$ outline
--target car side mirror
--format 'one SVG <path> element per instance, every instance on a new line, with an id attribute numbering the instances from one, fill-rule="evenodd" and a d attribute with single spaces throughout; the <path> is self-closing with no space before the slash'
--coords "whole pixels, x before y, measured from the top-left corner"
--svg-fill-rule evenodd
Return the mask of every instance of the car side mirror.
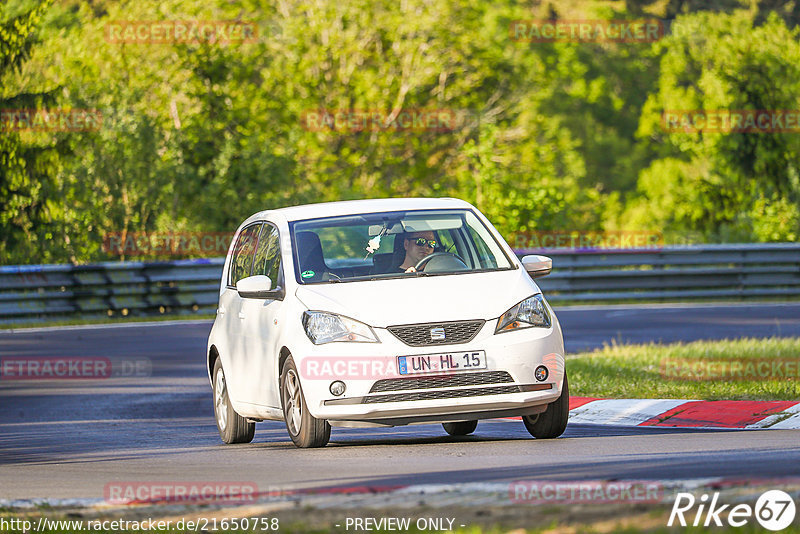
<path id="1" fill-rule="evenodd" d="M 239 295 L 244 298 L 267 299 L 281 299 L 283 295 L 282 287 L 272 288 L 272 281 L 268 276 L 262 275 L 256 275 L 241 279 L 236 284 L 236 288 Z"/>
<path id="2" fill-rule="evenodd" d="M 532 278 L 536 278 L 545 276 L 551 273 L 552 267 L 552 259 L 548 257 L 540 255 L 529 255 L 522 257 L 521 262 L 524 268 Z"/>

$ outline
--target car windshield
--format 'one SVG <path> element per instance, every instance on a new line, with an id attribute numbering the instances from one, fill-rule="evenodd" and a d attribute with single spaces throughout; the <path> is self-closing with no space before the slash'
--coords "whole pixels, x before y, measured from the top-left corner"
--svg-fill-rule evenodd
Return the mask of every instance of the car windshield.
<path id="1" fill-rule="evenodd" d="M 290 223 L 296 278 L 302 284 L 345 282 L 369 279 L 456 274 L 510 269 L 514 266 L 493 235 L 471 210 L 453 209 L 372 213 L 298 221 Z"/>

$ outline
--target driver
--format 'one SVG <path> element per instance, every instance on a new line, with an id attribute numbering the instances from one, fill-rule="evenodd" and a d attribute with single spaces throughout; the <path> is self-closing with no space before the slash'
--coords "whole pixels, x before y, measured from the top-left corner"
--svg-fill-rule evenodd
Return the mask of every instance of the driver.
<path id="1" fill-rule="evenodd" d="M 437 245 L 435 234 L 431 231 L 424 231 L 422 232 L 414 232 L 406 235 L 404 241 L 404 246 L 406 254 L 404 260 L 398 268 L 402 272 L 409 273 L 416 272 L 415 265 L 424 258 L 432 253 Z"/>

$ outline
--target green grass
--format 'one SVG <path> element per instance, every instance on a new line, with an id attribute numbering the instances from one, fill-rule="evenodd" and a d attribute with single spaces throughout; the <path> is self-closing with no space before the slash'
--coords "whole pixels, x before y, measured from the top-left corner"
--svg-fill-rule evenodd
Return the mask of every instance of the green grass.
<path id="1" fill-rule="evenodd" d="M 700 341 L 691 343 L 632 345 L 612 345 L 590 352 L 576 354 L 567 358 L 571 395 L 576 396 L 615 398 L 667 398 L 713 400 L 800 400 L 800 382 L 797 369 L 793 373 L 795 378 L 768 377 L 764 379 L 722 379 L 704 380 L 692 379 L 684 372 L 679 379 L 667 377 L 664 364 L 678 360 L 686 362 L 733 361 L 745 365 L 765 360 L 782 360 L 795 362 L 794 366 L 800 366 L 800 338 L 747 338 L 742 340 Z"/>

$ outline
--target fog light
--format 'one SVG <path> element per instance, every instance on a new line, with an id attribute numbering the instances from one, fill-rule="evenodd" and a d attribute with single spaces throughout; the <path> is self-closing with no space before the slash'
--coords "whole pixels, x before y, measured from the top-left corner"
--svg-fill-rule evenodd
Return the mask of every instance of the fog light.
<path id="1" fill-rule="evenodd" d="M 546 380 L 549 374 L 547 367 L 543 366 L 538 366 L 535 370 L 535 376 L 536 380 L 541 382 L 542 381 Z"/>
<path id="2" fill-rule="evenodd" d="M 335 396 L 340 396 L 345 393 L 346 387 L 344 382 L 340 381 L 335 381 L 330 384 L 329 391 Z"/>

